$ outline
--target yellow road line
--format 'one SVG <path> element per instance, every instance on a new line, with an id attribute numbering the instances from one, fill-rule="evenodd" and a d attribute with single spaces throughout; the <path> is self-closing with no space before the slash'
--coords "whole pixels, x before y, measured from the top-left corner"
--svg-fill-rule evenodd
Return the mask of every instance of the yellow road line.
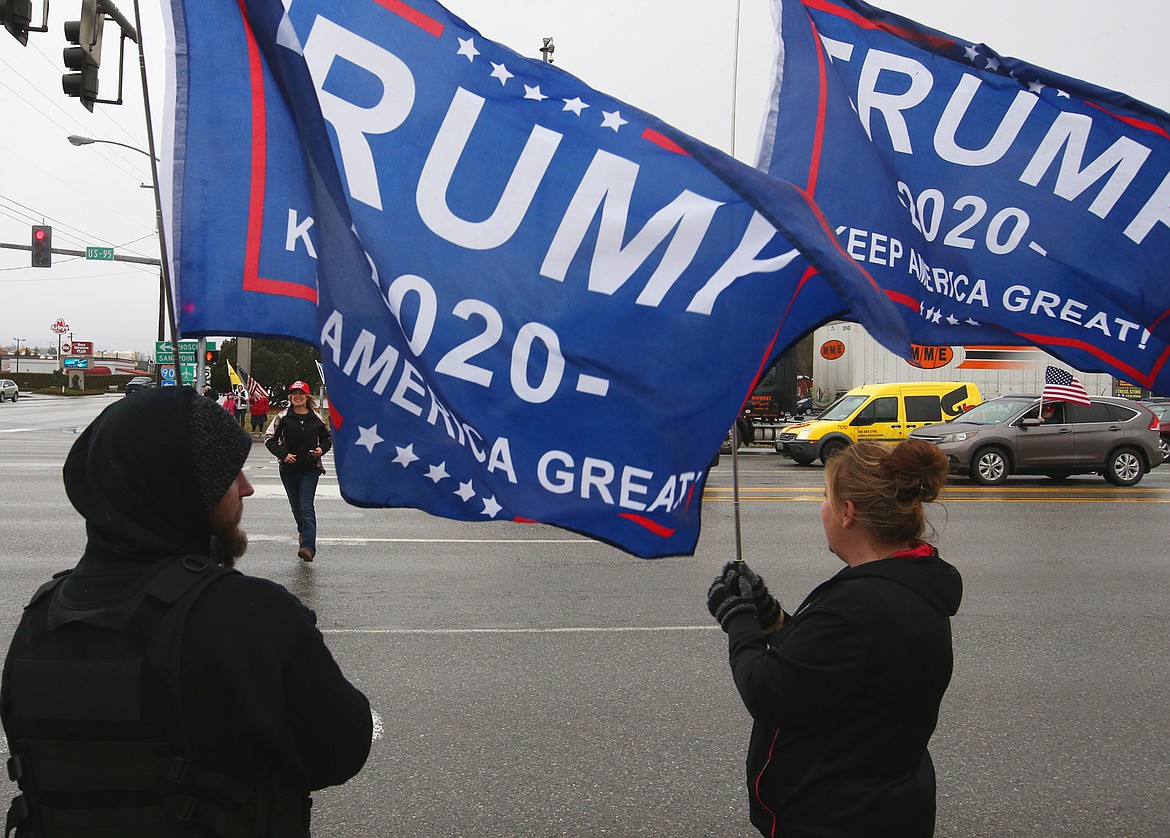
<path id="1" fill-rule="evenodd" d="M 948 486 L 943 492 L 1013 493 L 1067 491 L 1099 493 L 1140 492 L 1167 493 L 1170 489 L 1157 487 L 1136 486 L 1131 487 L 1093 486 L 1058 486 L 1054 484 L 1052 487 L 1024 486 L 960 487 Z M 824 487 L 814 486 L 812 487 L 740 487 L 740 492 L 771 492 L 784 491 L 821 493 Z M 732 492 L 732 487 L 715 487 L 707 486 L 705 492 Z"/>
<path id="2" fill-rule="evenodd" d="M 1049 503 L 1170 503 L 1170 497 L 1139 497 L 1133 496 L 1106 498 L 1102 497 L 1042 497 L 1001 498 L 987 497 L 962 497 L 940 498 L 940 502 L 945 503 L 949 501 L 979 503 L 1022 503 L 1026 502 Z"/>
<path id="3" fill-rule="evenodd" d="M 1112 497 L 1056 497 L 1043 495 L 1031 497 L 1000 497 L 946 496 L 940 497 L 938 503 L 1025 503 L 1029 502 L 1038 503 L 1170 503 L 1170 497 L 1150 497 L 1134 496 Z M 804 496 L 782 495 L 771 496 L 740 498 L 740 502 L 749 503 L 786 501 L 791 502 L 823 502 L 823 496 Z M 712 502 L 733 502 L 733 498 L 727 497 L 704 495 L 702 500 Z"/>
<path id="4" fill-rule="evenodd" d="M 742 497 L 739 499 L 745 503 L 757 503 L 761 501 L 814 501 L 819 503 L 826 498 L 822 495 L 805 497 L 798 495 L 778 495 L 770 497 Z M 703 495 L 703 501 L 730 501 L 735 500 L 734 497 L 715 497 L 708 495 Z"/>

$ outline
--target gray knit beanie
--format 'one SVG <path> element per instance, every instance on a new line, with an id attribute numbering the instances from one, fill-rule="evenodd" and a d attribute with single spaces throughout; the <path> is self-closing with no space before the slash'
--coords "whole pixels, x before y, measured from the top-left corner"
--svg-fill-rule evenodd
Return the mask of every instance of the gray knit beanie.
<path id="1" fill-rule="evenodd" d="M 190 400 L 189 426 L 193 466 L 201 504 L 205 512 L 210 512 L 218 503 L 241 470 L 252 448 L 251 437 L 226 410 L 213 400 L 196 396 Z"/>

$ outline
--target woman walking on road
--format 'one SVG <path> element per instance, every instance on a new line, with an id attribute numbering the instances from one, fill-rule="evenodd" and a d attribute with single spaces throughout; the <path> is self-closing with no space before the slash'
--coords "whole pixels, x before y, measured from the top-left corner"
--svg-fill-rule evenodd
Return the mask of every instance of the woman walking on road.
<path id="1" fill-rule="evenodd" d="M 821 516 L 828 547 L 847 566 L 813 591 L 793 614 L 786 614 L 759 577 L 742 563 L 729 562 L 708 591 L 708 608 L 728 634 L 730 663 L 735 684 L 754 721 L 747 761 L 751 821 L 765 835 L 792 838 L 928 838 L 935 832 L 935 774 L 927 748 L 954 665 L 949 618 L 957 612 L 962 592 L 961 576 L 922 537 L 926 524 L 923 505 L 935 500 L 947 476 L 947 458 L 932 444 L 910 439 L 893 448 L 871 441 L 854 444 L 828 460 Z"/>
<path id="2" fill-rule="evenodd" d="M 325 472 L 321 457 L 331 448 L 332 440 L 328 425 L 316 410 L 316 402 L 309 393 L 309 386 L 304 381 L 296 381 L 289 389 L 290 406 L 277 414 L 266 431 L 266 447 L 280 462 L 280 475 L 298 528 L 299 544 L 297 554 L 303 561 L 312 562 L 316 553 L 316 519 L 314 502 L 319 476 Z"/>

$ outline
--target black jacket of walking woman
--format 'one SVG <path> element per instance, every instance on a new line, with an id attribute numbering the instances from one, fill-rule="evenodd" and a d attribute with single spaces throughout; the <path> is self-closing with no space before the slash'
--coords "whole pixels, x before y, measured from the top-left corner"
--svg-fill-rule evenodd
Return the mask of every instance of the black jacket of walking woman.
<path id="1" fill-rule="evenodd" d="M 290 407 L 278 413 L 271 423 L 266 433 L 265 446 L 281 463 L 281 468 L 292 468 L 301 470 L 315 468 L 324 473 L 322 457 L 332 447 L 332 438 L 327 423 L 311 406 L 306 414 L 298 414 Z M 287 463 L 286 458 L 291 453 L 296 459 L 295 463 Z M 313 456 L 310 452 L 319 447 L 321 456 Z"/>
<path id="2" fill-rule="evenodd" d="M 827 469 L 822 519 L 830 549 L 849 565 L 813 591 L 791 616 L 784 613 L 761 580 L 744 564 L 729 563 L 709 591 L 709 607 L 728 633 L 730 662 L 735 684 L 754 722 L 746 761 L 751 821 L 764 836 L 837 838 L 926 838 L 934 834 L 935 774 L 927 748 L 953 668 L 950 617 L 957 612 L 962 592 L 961 575 L 921 538 L 926 523 L 921 505 L 934 499 L 946 478 L 946 461 L 934 446 L 916 441 L 892 449 L 879 443 L 860 443 L 835 456 Z"/>

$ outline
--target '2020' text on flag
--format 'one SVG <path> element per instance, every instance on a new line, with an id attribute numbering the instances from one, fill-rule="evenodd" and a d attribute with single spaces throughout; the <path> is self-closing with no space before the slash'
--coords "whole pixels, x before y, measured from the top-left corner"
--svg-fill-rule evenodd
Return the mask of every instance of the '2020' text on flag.
<path id="1" fill-rule="evenodd" d="M 843 245 L 894 298 L 912 302 L 900 310 L 917 344 L 1034 344 L 1081 370 L 1106 372 L 1156 391 L 1170 393 L 1170 116 L 1123 95 L 1036 67 L 853 0 L 772 0 L 779 44 L 776 77 L 760 166 L 807 189 L 836 230 Z"/>
<path id="2" fill-rule="evenodd" d="M 286 335 L 320 345 L 327 379 L 341 492 L 354 505 L 415 507 L 456 519 L 541 521 L 589 534 L 646 557 L 693 552 L 707 467 L 761 369 L 782 349 L 844 306 L 859 313 L 885 345 L 901 349 L 908 340 L 895 304 L 844 250 L 805 193 L 778 179 L 744 166 L 557 69 L 491 42 L 431 0 L 170 0 L 172 176 L 167 185 L 171 258 L 183 334 Z"/>

